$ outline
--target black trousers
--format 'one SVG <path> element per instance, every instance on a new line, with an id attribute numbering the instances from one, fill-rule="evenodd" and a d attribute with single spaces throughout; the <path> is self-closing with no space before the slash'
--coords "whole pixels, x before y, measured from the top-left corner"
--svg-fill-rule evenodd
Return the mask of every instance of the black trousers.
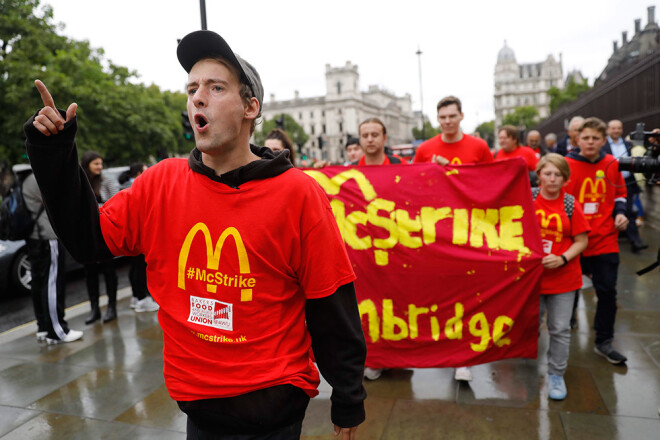
<path id="1" fill-rule="evenodd" d="M 594 323 L 594 327 L 596 331 L 596 336 L 595 343 L 599 344 L 613 339 L 614 335 L 614 329 L 617 307 L 617 294 L 616 287 L 619 262 L 619 253 L 605 254 L 587 257 L 581 256 L 582 273 L 591 274 L 594 288 L 598 299 Z"/>
<path id="2" fill-rule="evenodd" d="M 187 435 L 186 440 L 299 440 L 301 435 L 302 425 L 303 421 L 302 419 L 290 425 L 273 431 L 266 434 L 232 434 L 224 435 L 218 432 L 212 433 L 203 431 L 192 422 L 188 416 L 187 427 Z"/>
<path id="3" fill-rule="evenodd" d="M 118 284 L 118 279 L 113 260 L 108 260 L 96 263 L 87 264 L 83 267 L 85 268 L 86 282 L 89 298 L 99 298 L 99 272 L 103 273 L 105 279 L 106 289 L 106 293 L 110 303 L 114 303 L 116 300 Z"/>
<path id="4" fill-rule="evenodd" d="M 146 270 L 147 266 L 144 255 L 139 255 L 134 257 L 130 257 L 130 262 L 129 279 L 132 290 L 132 296 L 139 300 L 144 299 L 148 294 Z"/>
<path id="5" fill-rule="evenodd" d="M 187 430 L 187 440 L 299 440 L 306 409 L 310 399 L 304 391 L 294 386 L 287 384 L 271 387 L 232 397 L 177 402 L 180 409 L 188 415 Z"/>
<path id="6" fill-rule="evenodd" d="M 69 331 L 68 325 L 64 318 L 65 308 L 65 272 L 64 249 L 58 240 L 41 240 L 27 239 L 28 256 L 31 266 L 31 287 L 34 310 L 39 332 L 48 332 L 47 337 L 51 339 L 63 339 Z"/>

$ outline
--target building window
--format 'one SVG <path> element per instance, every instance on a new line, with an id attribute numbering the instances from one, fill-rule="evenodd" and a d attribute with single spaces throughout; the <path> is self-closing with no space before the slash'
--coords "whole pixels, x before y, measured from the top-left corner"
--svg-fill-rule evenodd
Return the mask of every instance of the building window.
<path id="1" fill-rule="evenodd" d="M 299 112 L 299 120 L 302 120 L 303 116 L 302 112 Z"/>
<path id="2" fill-rule="evenodd" d="M 339 132 L 342 133 L 343 133 L 343 123 L 341 122 L 339 122 Z"/>
<path id="3" fill-rule="evenodd" d="M 341 93 L 341 82 L 337 82 L 337 94 L 340 95 Z"/>
<path id="4" fill-rule="evenodd" d="M 325 115 L 325 111 L 323 109 L 322 111 L 322 117 L 326 116 Z"/>
<path id="5" fill-rule="evenodd" d="M 323 134 L 326 134 L 326 126 L 324 123 L 322 126 L 322 130 Z"/>
<path id="6" fill-rule="evenodd" d="M 314 116 L 314 115 L 313 111 L 310 111 L 310 118 L 313 118 Z"/>
<path id="7" fill-rule="evenodd" d="M 314 125 L 311 125 L 310 127 L 310 131 L 313 136 L 315 133 L 315 129 Z"/>

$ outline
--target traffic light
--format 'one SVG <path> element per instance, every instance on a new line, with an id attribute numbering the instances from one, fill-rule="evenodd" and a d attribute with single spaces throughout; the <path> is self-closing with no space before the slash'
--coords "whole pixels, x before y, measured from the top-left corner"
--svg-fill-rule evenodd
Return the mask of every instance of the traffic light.
<path id="1" fill-rule="evenodd" d="M 183 135 L 186 140 L 193 140 L 194 136 L 193 128 L 192 127 L 190 121 L 189 116 L 187 111 L 182 111 L 184 112 L 181 112 L 182 119 Z"/>
<path id="2" fill-rule="evenodd" d="M 276 126 L 276 128 L 283 130 L 285 130 L 284 123 L 284 115 L 283 113 L 280 117 L 275 120 Z"/>
<path id="3" fill-rule="evenodd" d="M 323 136 L 318 136 L 318 143 L 319 149 L 323 149 L 325 142 L 322 137 Z"/>

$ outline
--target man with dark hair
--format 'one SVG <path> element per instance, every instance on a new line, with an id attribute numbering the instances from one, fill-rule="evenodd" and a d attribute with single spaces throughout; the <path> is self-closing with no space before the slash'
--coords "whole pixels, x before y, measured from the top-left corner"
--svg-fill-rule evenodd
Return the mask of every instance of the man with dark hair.
<path id="1" fill-rule="evenodd" d="M 434 137 L 424 142 L 417 148 L 413 163 L 434 162 L 442 165 L 453 164 L 463 164 L 492 162 L 493 158 L 487 144 L 484 140 L 463 133 L 461 129 L 460 124 L 464 117 L 461 102 L 457 97 L 449 96 L 440 100 L 437 106 L 437 119 L 440 124 L 441 133 Z"/>
<path id="2" fill-rule="evenodd" d="M 344 165 L 350 165 L 356 163 L 363 157 L 364 153 L 359 143 L 359 139 L 352 137 L 348 139 L 348 140 L 345 146 L 346 156 L 347 159 Z"/>
<path id="3" fill-rule="evenodd" d="M 528 172 L 535 174 L 536 167 L 538 162 L 536 155 L 532 149 L 528 147 L 519 145 L 519 133 L 517 128 L 511 125 L 505 125 L 499 129 L 498 134 L 499 143 L 501 148 L 495 153 L 494 157 L 496 161 L 520 157 L 524 159 L 527 164 Z"/>
<path id="4" fill-rule="evenodd" d="M 168 392 L 188 416 L 188 439 L 298 439 L 309 398 L 318 394 L 319 375 L 312 359 L 312 352 L 324 377 L 333 388 L 331 410 L 335 433 L 345 440 L 354 439 L 357 427 L 365 419 L 362 379 L 366 351 L 353 284 L 355 277 L 326 195 L 311 177 L 294 168 L 284 155 L 248 143 L 263 102 L 263 85 L 254 67 L 234 53 L 222 37 L 211 31 L 196 31 L 183 38 L 177 48 L 178 59 L 188 75 L 187 107 L 197 144 L 187 159 L 166 159 L 149 169 L 99 209 L 90 188 L 80 177 L 75 144 L 76 104 L 58 112 L 47 89 L 39 80 L 35 81 L 45 106 L 25 124 L 28 152 L 57 233 L 77 260 L 93 261 L 118 255 L 145 254 L 151 293 L 160 306 L 159 322 L 163 330 L 164 377 Z"/>
<path id="5" fill-rule="evenodd" d="M 602 150 L 606 136 L 606 127 L 604 122 L 597 118 L 591 117 L 586 119 L 578 129 L 578 150 L 574 150 L 566 156 L 571 172 L 571 178 L 565 188 L 566 192 L 574 196 L 582 208 L 591 229 L 588 235 L 588 246 L 581 256 L 582 273 L 591 275 L 598 300 L 594 322 L 596 334 L 594 351 L 599 355 L 605 357 L 611 364 L 624 364 L 627 358 L 612 347 L 617 306 L 617 296 L 616 285 L 619 260 L 618 233 L 626 229 L 628 221 L 626 214 L 626 189 L 624 180 L 616 165 L 616 159 Z"/>
<path id="6" fill-rule="evenodd" d="M 393 155 L 387 154 L 385 150 L 385 145 L 387 141 L 387 131 L 384 123 L 377 118 L 370 118 L 359 124 L 360 145 L 365 154 L 354 165 L 381 165 L 398 164 L 402 163 L 401 159 Z"/>

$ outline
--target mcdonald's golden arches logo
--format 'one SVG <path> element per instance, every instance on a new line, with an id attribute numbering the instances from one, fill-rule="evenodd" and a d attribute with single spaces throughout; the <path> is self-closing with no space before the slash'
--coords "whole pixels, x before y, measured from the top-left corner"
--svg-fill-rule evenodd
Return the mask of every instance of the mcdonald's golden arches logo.
<path id="1" fill-rule="evenodd" d="M 585 178 L 582 184 L 580 191 L 578 201 L 583 204 L 585 201 L 596 202 L 605 202 L 607 189 L 605 180 L 597 177 L 595 182 L 592 178 Z"/>
<path id="2" fill-rule="evenodd" d="M 462 165 L 460 158 L 456 157 L 455 157 L 451 160 L 450 164 L 455 165 Z"/>
<path id="3" fill-rule="evenodd" d="M 561 219 L 559 214 L 553 213 L 547 216 L 544 210 L 538 209 L 540 210 L 536 210 L 536 214 L 539 219 L 540 225 L 542 229 L 546 230 L 546 233 L 550 233 L 551 235 L 555 235 L 556 242 L 560 242 L 563 234 L 563 227 Z M 550 223 L 554 218 L 556 227 L 554 231 L 550 229 Z"/>
<path id="4" fill-rule="evenodd" d="M 186 291 L 186 279 L 205 281 L 207 285 L 207 292 L 216 293 L 218 285 L 240 288 L 241 292 L 241 301 L 251 301 L 253 288 L 256 283 L 255 278 L 247 276 L 251 271 L 246 249 L 241 236 L 237 229 L 233 227 L 229 227 L 224 230 L 214 248 L 208 227 L 200 221 L 192 227 L 188 233 L 181 248 L 178 264 L 178 287 Z M 226 240 L 229 236 L 233 237 L 238 256 L 239 268 L 239 274 L 228 275 L 218 271 L 222 250 Z M 202 233 L 205 241 L 207 256 L 207 268 L 186 267 L 192 243 L 198 232 Z"/>

